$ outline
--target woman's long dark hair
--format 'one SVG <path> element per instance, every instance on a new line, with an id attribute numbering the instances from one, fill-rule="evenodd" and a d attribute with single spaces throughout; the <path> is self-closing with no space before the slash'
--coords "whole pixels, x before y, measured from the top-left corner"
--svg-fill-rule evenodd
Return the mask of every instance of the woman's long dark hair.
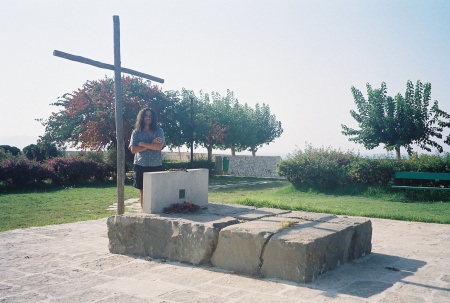
<path id="1" fill-rule="evenodd" d="M 155 131 L 158 127 L 158 117 L 156 113 L 153 109 L 147 107 L 140 110 L 137 116 L 135 127 L 136 130 L 141 131 L 144 129 L 145 125 L 145 121 L 144 120 L 145 118 L 145 114 L 148 110 L 151 114 L 151 119 L 150 130 Z"/>

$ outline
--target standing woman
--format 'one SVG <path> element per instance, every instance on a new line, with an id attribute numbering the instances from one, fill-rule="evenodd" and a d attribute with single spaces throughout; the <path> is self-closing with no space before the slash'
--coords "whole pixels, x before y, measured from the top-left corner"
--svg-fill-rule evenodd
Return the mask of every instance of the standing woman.
<path id="1" fill-rule="evenodd" d="M 143 172 L 150 172 L 163 171 L 161 151 L 166 145 L 163 128 L 158 127 L 158 118 L 156 112 L 150 108 L 144 108 L 138 112 L 135 127 L 131 136 L 129 148 L 134 156 L 134 182 L 133 186 L 140 190 L 140 198 L 141 208 L 143 208 Z"/>

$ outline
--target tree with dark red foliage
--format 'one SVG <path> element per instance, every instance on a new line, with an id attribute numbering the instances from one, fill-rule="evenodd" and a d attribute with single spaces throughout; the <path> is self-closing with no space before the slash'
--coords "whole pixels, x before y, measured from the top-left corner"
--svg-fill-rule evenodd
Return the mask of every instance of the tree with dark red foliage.
<path id="1" fill-rule="evenodd" d="M 116 146 L 115 110 L 114 87 L 114 79 L 105 77 L 105 79 L 86 82 L 81 88 L 71 93 L 66 93 L 52 105 L 62 108 L 54 113 L 46 120 L 41 122 L 45 129 L 45 134 L 39 138 L 41 142 L 53 143 L 59 146 L 67 145 L 84 150 L 103 150 Z M 164 125 L 168 118 L 173 116 L 174 105 L 177 101 L 177 94 L 166 94 L 157 86 L 148 81 L 138 78 L 126 76 L 122 78 L 123 96 L 123 130 L 125 146 L 128 146 L 137 113 L 144 107 L 151 107 L 158 113 L 162 127 L 166 129 Z M 170 139 L 170 130 L 167 135 Z"/>

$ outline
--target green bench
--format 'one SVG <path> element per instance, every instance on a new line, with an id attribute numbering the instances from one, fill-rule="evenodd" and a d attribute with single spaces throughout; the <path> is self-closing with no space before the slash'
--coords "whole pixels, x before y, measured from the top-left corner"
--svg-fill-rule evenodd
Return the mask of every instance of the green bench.
<path id="1" fill-rule="evenodd" d="M 391 186 L 392 188 L 409 189 L 435 190 L 450 190 L 450 173 L 438 173 L 434 172 L 430 173 L 424 172 L 395 172 L 395 178 L 394 183 L 401 183 L 397 181 L 401 180 L 402 185 L 396 185 Z"/>

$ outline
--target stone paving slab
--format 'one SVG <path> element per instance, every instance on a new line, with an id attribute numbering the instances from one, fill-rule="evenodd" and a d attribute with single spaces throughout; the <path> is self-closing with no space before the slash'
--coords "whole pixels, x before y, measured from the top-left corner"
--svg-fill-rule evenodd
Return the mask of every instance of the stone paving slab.
<path id="1" fill-rule="evenodd" d="M 306 285 L 274 279 L 259 279 L 206 266 L 201 267 L 155 259 L 153 260 L 109 253 L 106 219 L 0 232 L 0 302 L 128 302 L 228 302 L 372 302 L 450 302 L 450 225 L 371 219 L 373 230 L 372 253 L 362 258 L 340 266 L 319 276 L 316 280 Z"/>

